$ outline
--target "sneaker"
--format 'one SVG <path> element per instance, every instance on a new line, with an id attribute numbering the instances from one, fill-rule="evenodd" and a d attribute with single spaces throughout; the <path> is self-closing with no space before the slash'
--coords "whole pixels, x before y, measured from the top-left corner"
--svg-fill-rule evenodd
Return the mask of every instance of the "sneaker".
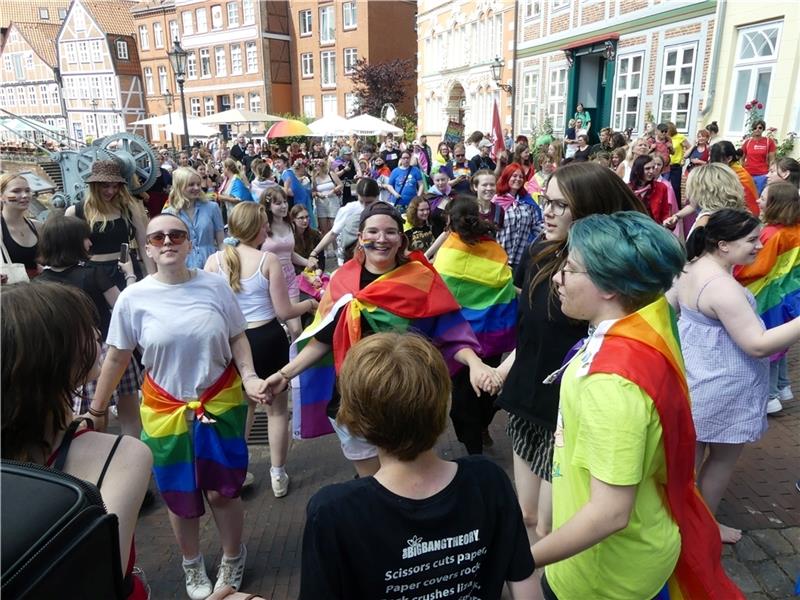
<path id="1" fill-rule="evenodd" d="M 794 399 L 793 393 L 791 387 L 792 386 L 787 386 L 779 390 L 779 400 L 783 402 L 790 401 Z"/>
<path id="2" fill-rule="evenodd" d="M 254 482 L 254 475 L 253 473 L 248 471 L 244 480 L 242 487 L 244 488 L 252 486 Z"/>
<path id="3" fill-rule="evenodd" d="M 216 582 L 213 588 L 215 592 L 224 587 L 229 585 L 237 591 L 241 588 L 247 555 L 246 547 L 242 543 L 239 557 L 235 559 L 228 559 L 223 556 L 218 569 Z"/>
<path id="4" fill-rule="evenodd" d="M 767 414 L 774 414 L 782 410 L 783 407 L 779 398 L 769 398 L 767 405 Z"/>
<path id="5" fill-rule="evenodd" d="M 282 498 L 288 494 L 289 482 L 289 477 L 287 473 L 284 472 L 278 475 L 271 475 L 271 482 L 273 493 L 276 498 Z"/>
<path id="6" fill-rule="evenodd" d="M 201 556 L 200 560 L 192 563 L 183 563 L 183 569 L 185 573 L 185 581 L 187 594 L 191 600 L 203 600 L 209 596 L 213 591 L 212 584 L 207 574 L 203 558 Z"/>

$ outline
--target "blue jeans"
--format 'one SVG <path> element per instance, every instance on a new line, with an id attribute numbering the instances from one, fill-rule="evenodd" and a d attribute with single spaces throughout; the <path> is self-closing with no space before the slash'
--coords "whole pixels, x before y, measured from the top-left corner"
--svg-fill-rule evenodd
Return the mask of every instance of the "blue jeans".
<path id="1" fill-rule="evenodd" d="M 769 398 L 778 398 L 780 395 L 780 390 L 790 385 L 790 381 L 788 377 L 786 356 L 785 356 L 778 360 L 770 363 Z"/>

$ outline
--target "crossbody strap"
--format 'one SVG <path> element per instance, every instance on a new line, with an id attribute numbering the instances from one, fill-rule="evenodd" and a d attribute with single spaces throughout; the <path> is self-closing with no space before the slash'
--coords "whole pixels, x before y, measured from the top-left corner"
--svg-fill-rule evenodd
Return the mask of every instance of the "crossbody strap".
<path id="1" fill-rule="evenodd" d="M 82 418 L 77 418 L 67 428 L 64 433 L 61 443 L 57 451 L 55 459 L 52 463 L 52 467 L 59 471 L 63 471 L 64 467 L 70 447 L 79 426 L 85 422 L 88 428 L 94 430 L 93 422 L 88 419 Z"/>
<path id="2" fill-rule="evenodd" d="M 97 488 L 100 489 L 108 468 L 111 462 L 113 457 L 117 450 L 121 442 L 123 437 L 122 435 L 118 435 L 109 453 L 103 466 L 99 477 L 96 484 Z"/>

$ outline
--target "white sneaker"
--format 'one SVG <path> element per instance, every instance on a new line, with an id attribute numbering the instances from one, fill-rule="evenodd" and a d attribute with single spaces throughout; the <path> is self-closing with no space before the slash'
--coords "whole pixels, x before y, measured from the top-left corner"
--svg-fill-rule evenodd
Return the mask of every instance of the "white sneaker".
<path id="1" fill-rule="evenodd" d="M 213 591 L 211 582 L 207 574 L 202 555 L 199 561 L 188 564 L 184 562 L 183 567 L 185 574 L 185 581 L 187 594 L 191 600 L 203 600 L 209 596 Z"/>
<path id="2" fill-rule="evenodd" d="M 781 411 L 783 407 L 779 398 L 769 398 L 767 405 L 767 414 L 773 414 Z"/>
<path id="3" fill-rule="evenodd" d="M 780 389 L 779 394 L 779 400 L 783 402 L 794 400 L 794 396 L 790 385 L 785 387 Z"/>
<path id="4" fill-rule="evenodd" d="M 276 498 L 280 498 L 285 496 L 288 494 L 289 482 L 289 477 L 285 471 L 278 475 L 271 474 L 271 481 L 273 493 Z"/>
<path id="5" fill-rule="evenodd" d="M 253 473 L 248 471 L 244 480 L 242 487 L 244 488 L 252 486 L 254 482 L 254 475 Z"/>
<path id="6" fill-rule="evenodd" d="M 237 559 L 229 560 L 223 556 L 218 569 L 216 582 L 213 588 L 215 592 L 228 585 L 238 591 L 241 587 L 247 555 L 246 546 L 242 543 L 240 555 Z"/>

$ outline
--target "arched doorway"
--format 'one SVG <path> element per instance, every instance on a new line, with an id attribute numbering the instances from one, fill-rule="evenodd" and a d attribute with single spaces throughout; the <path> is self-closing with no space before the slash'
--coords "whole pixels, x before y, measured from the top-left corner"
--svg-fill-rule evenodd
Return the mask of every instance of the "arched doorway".
<path id="1" fill-rule="evenodd" d="M 459 83 L 455 82 L 450 90 L 448 98 L 447 110 L 448 120 L 457 122 L 463 125 L 464 121 L 466 101 L 466 94 L 463 86 Z"/>

